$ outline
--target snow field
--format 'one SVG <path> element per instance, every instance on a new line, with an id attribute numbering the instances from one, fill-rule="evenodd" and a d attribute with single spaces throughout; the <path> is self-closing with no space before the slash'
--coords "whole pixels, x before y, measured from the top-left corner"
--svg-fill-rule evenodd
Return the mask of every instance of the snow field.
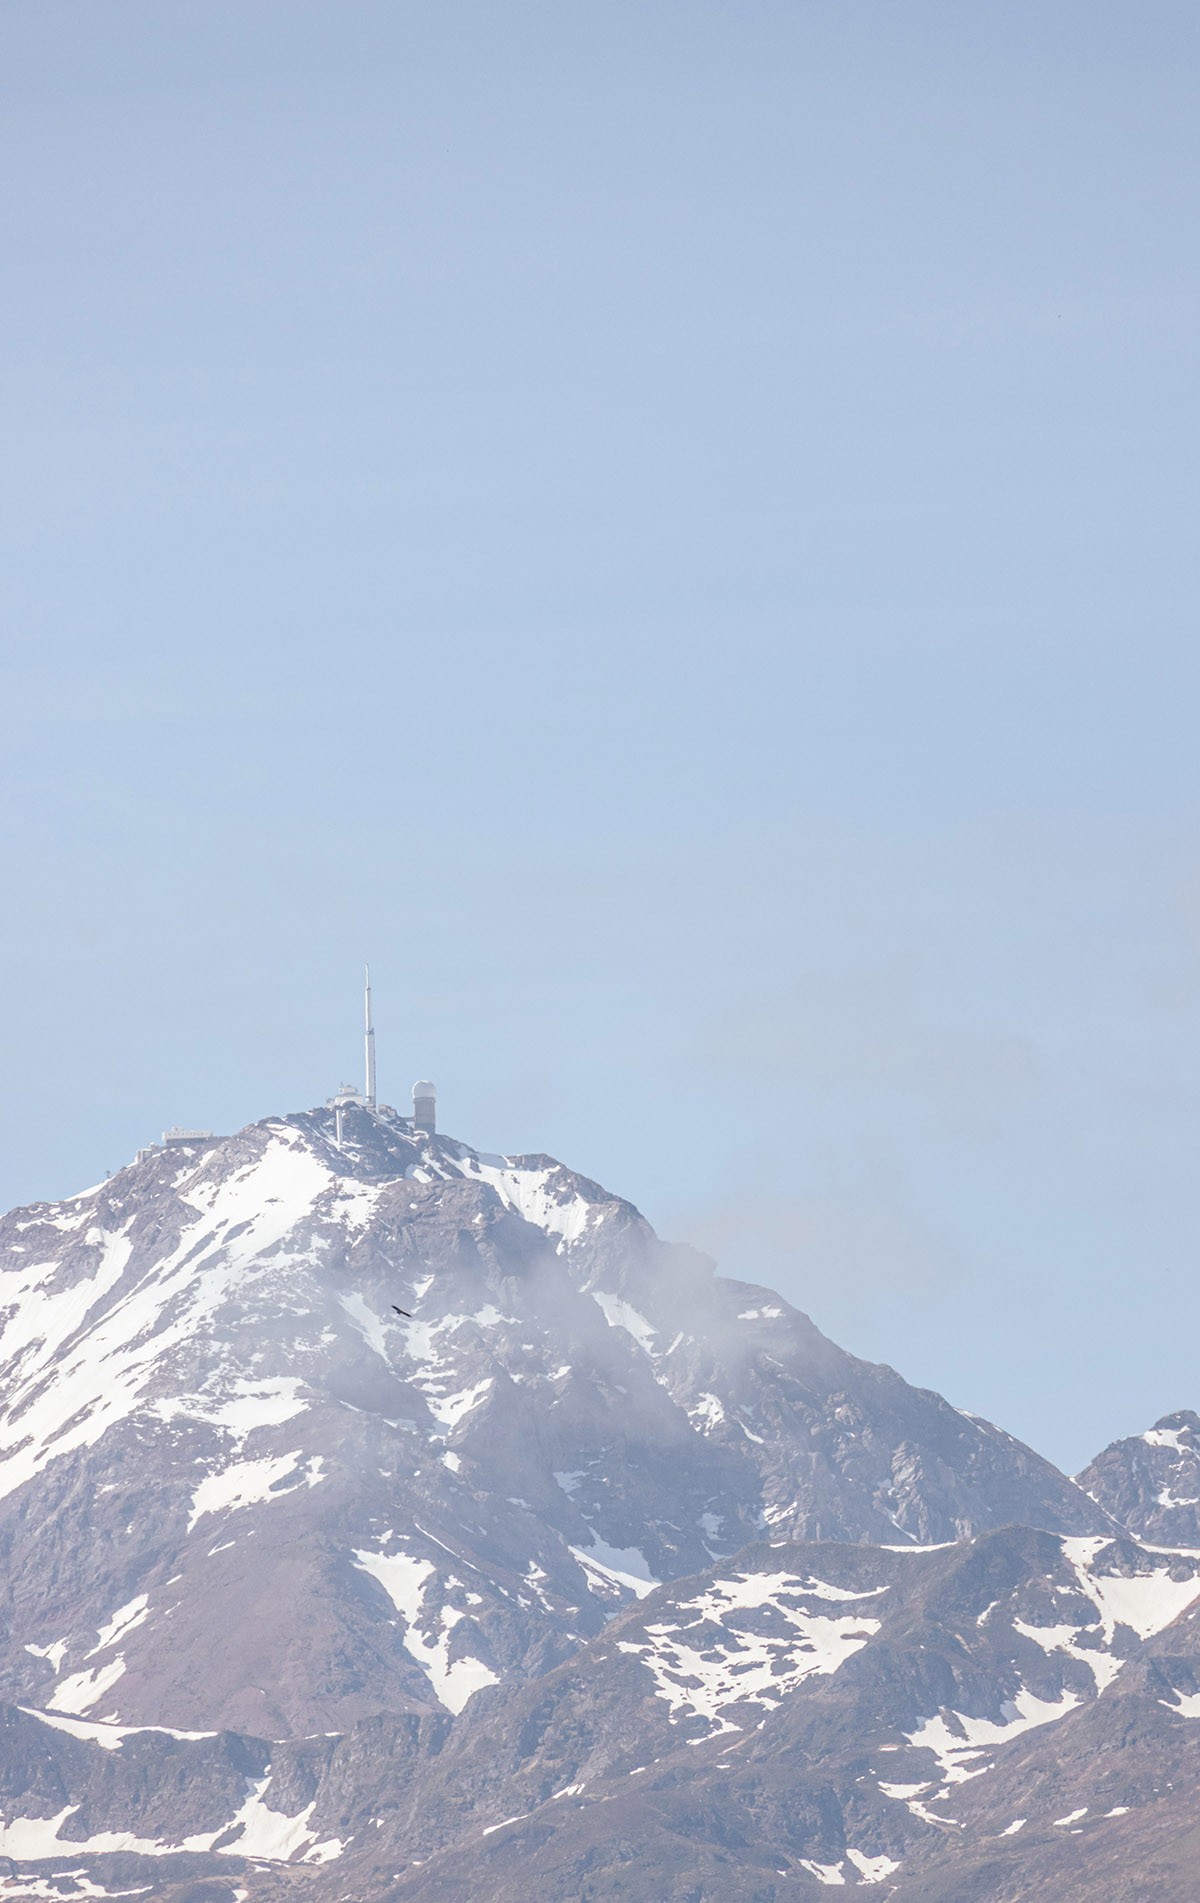
<path id="1" fill-rule="evenodd" d="M 880 1629 L 881 1620 L 856 1613 L 830 1614 L 820 1608 L 831 1600 L 860 1603 L 878 1596 L 879 1591 L 857 1594 L 785 1573 L 736 1575 L 716 1582 L 709 1591 L 677 1608 L 681 1622 L 647 1625 L 645 1642 L 618 1640 L 619 1650 L 640 1657 L 654 1675 L 656 1694 L 670 1705 L 672 1721 L 701 1716 L 715 1732 L 742 1729 L 729 1715 L 732 1709 L 752 1703 L 769 1709 L 809 1676 L 833 1674 Z"/>
<path id="2" fill-rule="evenodd" d="M 661 1583 L 652 1575 L 642 1552 L 636 1548 L 617 1549 L 608 1545 L 593 1534 L 591 1545 L 587 1548 L 572 1546 L 568 1549 L 584 1569 L 590 1585 L 595 1584 L 603 1596 L 611 1596 L 613 1589 L 621 1596 L 631 1593 L 638 1598 L 645 1597 Z"/>
<path id="3" fill-rule="evenodd" d="M 457 1715 L 476 1691 L 499 1681 L 496 1673 L 483 1662 L 469 1656 L 450 1659 L 453 1629 L 466 1615 L 455 1607 L 442 1605 L 432 1637 L 428 1629 L 432 1621 L 423 1608 L 427 1590 L 437 1571 L 431 1561 L 400 1552 L 387 1553 L 355 1549 L 354 1564 L 378 1582 L 404 1621 L 403 1642 L 408 1653 L 425 1674 L 439 1703 Z"/>
<path id="4" fill-rule="evenodd" d="M 202 1479 L 193 1491 L 188 1527 L 189 1533 L 205 1515 L 232 1511 L 277 1499 L 292 1488 L 281 1489 L 281 1482 L 296 1474 L 294 1486 L 306 1481 L 309 1486 L 319 1483 L 322 1473 L 319 1457 L 310 1461 L 302 1472 L 298 1474 L 301 1458 L 300 1452 L 294 1451 L 281 1455 L 237 1462 Z"/>
<path id="5" fill-rule="evenodd" d="M 596 1207 L 581 1194 L 569 1189 L 565 1181 L 567 1173 L 561 1166 L 539 1169 L 522 1169 L 503 1159 L 493 1162 L 482 1158 L 466 1157 L 461 1166 L 461 1173 L 470 1180 L 481 1181 L 491 1186 L 506 1205 L 536 1227 L 568 1244 L 578 1241 L 586 1231 Z"/>
<path id="6" fill-rule="evenodd" d="M 98 1228 L 88 1231 L 97 1256 L 90 1273 L 55 1291 L 47 1287 L 56 1265 L 34 1264 L 6 1273 L 1 1291 L 6 1304 L 0 1333 L 0 1372 L 7 1401 L 0 1415 L 0 1497 L 12 1492 L 56 1457 L 94 1443 L 138 1408 L 152 1376 L 169 1354 L 202 1333 L 236 1284 L 278 1273 L 272 1253 L 332 1182 L 331 1173 L 290 1133 L 272 1137 L 259 1157 L 225 1182 L 195 1186 L 182 1200 L 196 1218 L 183 1226 L 174 1248 L 146 1269 L 134 1285 L 119 1293 L 134 1250 L 128 1224 L 114 1234 Z"/>

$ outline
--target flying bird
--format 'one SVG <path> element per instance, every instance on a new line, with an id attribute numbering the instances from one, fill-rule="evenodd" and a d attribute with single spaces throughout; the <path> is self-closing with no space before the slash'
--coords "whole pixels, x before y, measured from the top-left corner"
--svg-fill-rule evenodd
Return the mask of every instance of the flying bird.
<path id="1" fill-rule="evenodd" d="M 413 1318 L 411 1314 L 394 1304 L 391 1305 L 397 1314 L 402 1316 L 407 1319 L 411 1319 Z"/>

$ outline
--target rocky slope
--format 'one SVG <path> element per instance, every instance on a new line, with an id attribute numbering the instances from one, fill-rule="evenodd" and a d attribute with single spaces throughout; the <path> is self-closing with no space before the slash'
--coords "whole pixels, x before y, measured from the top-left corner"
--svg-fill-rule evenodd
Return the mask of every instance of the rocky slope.
<path id="1" fill-rule="evenodd" d="M 1175 1546 L 1200 1546 L 1200 1416 L 1189 1410 L 1168 1414 L 1143 1434 L 1110 1444 L 1078 1477 L 1078 1482 L 1096 1502 L 1144 1540 Z"/>
<path id="2" fill-rule="evenodd" d="M 899 1897 L 998 1857 L 1017 1884 L 1077 1831 L 1012 1796 L 1014 1775 L 1056 1790 L 1045 1768 L 1009 1773 L 1137 1697 L 1158 1794 L 1112 1805 L 1106 1839 L 1132 1842 L 1194 1730 L 1183 1631 L 1200 1588 L 1200 1556 L 1148 1552 L 1122 1529 L 1148 1534 L 1146 1489 L 1110 1451 L 1076 1485 L 1011 1437 L 839 1349 L 772 1291 L 718 1278 L 705 1258 L 660 1242 L 634 1208 L 546 1157 L 486 1157 L 387 1113 L 347 1108 L 340 1142 L 328 1109 L 263 1121 L 228 1139 L 162 1148 L 73 1201 L 15 1211 L 0 1224 L 0 1701 L 0 1896 L 145 1893 L 166 1898 L 375 1897 L 559 1897 L 781 1899 L 857 1882 Z M 1091 1842 L 1101 1796 L 1092 1742 L 1067 1754 L 1092 1792 L 1077 1842 Z"/>

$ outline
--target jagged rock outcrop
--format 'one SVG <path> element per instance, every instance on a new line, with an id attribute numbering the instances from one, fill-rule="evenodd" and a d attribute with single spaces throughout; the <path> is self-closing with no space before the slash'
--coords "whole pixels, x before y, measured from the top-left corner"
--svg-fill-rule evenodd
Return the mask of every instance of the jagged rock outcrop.
<path id="1" fill-rule="evenodd" d="M 1109 1513 L 1147 1542 L 1200 1548 L 1200 1415 L 1184 1410 L 1164 1416 L 1147 1432 L 1112 1443 L 1078 1476 L 1079 1485 Z"/>

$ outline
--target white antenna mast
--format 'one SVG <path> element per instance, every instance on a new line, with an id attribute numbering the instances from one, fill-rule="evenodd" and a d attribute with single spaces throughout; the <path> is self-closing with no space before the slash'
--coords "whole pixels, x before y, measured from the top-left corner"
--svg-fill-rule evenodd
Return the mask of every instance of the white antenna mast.
<path id="1" fill-rule="evenodd" d="M 371 994 L 369 964 L 365 968 L 365 1095 L 368 1106 L 374 1108 L 376 1104 L 376 1074 L 374 1028 L 372 1023 Z"/>

